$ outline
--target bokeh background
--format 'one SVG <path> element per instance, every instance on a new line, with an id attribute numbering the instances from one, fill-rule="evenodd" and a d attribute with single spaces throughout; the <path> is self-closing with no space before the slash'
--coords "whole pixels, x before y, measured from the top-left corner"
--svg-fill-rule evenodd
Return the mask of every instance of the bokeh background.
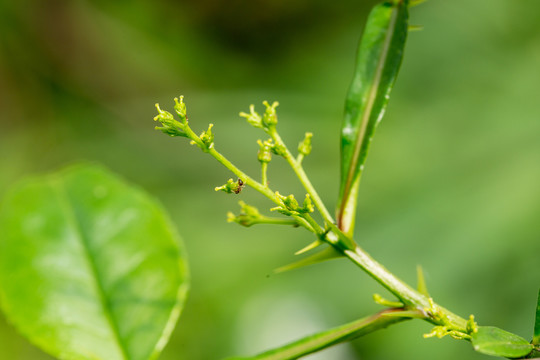
<path id="1" fill-rule="evenodd" d="M 181 139 L 173 139 L 153 130 L 154 102 L 172 110 L 172 98 L 184 93 L 192 126 L 199 131 L 214 122 L 217 147 L 247 172 L 258 174 L 256 139 L 264 136 L 236 114 L 263 100 L 279 100 L 280 132 L 293 149 L 306 131 L 315 132 L 313 153 L 305 161 L 306 170 L 329 207 L 335 206 L 338 185 L 339 131 L 344 99 L 353 68 L 355 51 L 368 11 L 375 1 L 276 0 L 120 1 L 0 0 L 0 197 L 13 182 L 32 174 L 52 171 L 79 160 L 98 161 L 157 197 L 169 211 L 185 241 L 190 261 L 193 285 L 183 315 L 161 359 L 218 359 L 233 355 L 252 354 L 312 332 L 347 322 L 379 310 L 370 297 L 375 291 L 387 295 L 371 279 L 345 260 L 338 260 L 274 276 L 271 270 L 295 260 L 293 253 L 312 240 L 302 229 L 266 227 L 245 228 L 225 222 L 227 210 L 237 211 L 239 199 L 266 209 L 272 205 L 249 189 L 234 197 L 212 190 L 231 176 L 213 160 Z M 410 33 L 405 59 L 386 114 L 373 143 L 361 187 L 356 239 L 376 258 L 402 278 L 414 284 L 416 264 L 424 266 L 429 289 L 437 301 L 464 317 L 474 313 L 479 324 L 498 326 L 531 339 L 540 274 L 540 3 L 536 0 L 432 0 L 411 10 L 411 23 L 425 26 L 423 31 Z M 464 342 L 421 338 L 431 327 L 423 322 L 407 322 L 313 356 L 309 359 L 485 359 Z M 41 360 L 50 358 L 21 338 L 0 314 L 0 360 Z M 270 182 L 283 193 L 303 193 L 282 161 L 275 159 L 270 165 Z"/>

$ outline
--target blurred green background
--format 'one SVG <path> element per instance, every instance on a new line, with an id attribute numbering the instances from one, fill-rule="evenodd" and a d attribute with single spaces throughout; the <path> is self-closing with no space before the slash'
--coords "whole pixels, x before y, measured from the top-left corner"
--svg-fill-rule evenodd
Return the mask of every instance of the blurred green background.
<path id="1" fill-rule="evenodd" d="M 0 0 L 0 196 L 16 181 L 30 174 L 52 171 L 81 159 L 100 162 L 160 199 L 171 215 L 186 243 L 192 274 L 191 294 L 179 323 L 161 359 L 219 359 L 230 355 L 251 354 L 313 332 L 356 319 L 380 309 L 370 298 L 375 291 L 386 295 L 372 280 L 344 259 L 277 275 L 271 270 L 294 260 L 293 253 L 313 239 L 301 229 L 265 227 L 242 228 L 225 222 L 227 210 L 237 211 L 240 199 L 265 209 L 272 205 L 250 190 L 233 197 L 212 190 L 231 176 L 216 162 L 181 139 L 173 139 L 153 130 L 154 102 L 172 110 L 172 98 L 184 93 L 192 126 L 200 132 L 211 122 L 215 123 L 216 147 L 247 172 L 258 174 L 256 138 L 264 136 L 236 115 L 263 100 L 279 100 L 280 133 L 293 149 L 306 130 L 314 132 L 314 151 L 303 164 L 329 208 L 335 205 L 338 184 L 339 132 L 344 97 L 352 74 L 355 50 L 367 13 L 375 1 L 273 0 L 247 1 L 200 1 Z M 386 115 L 375 137 L 361 188 L 356 237 L 363 247 L 404 280 L 414 284 L 416 263 L 424 266 L 429 289 L 437 301 L 464 317 L 474 313 L 479 324 L 498 326 L 531 339 L 540 273 L 540 5 L 537 0 L 433 0 L 411 10 L 411 23 L 425 26 L 424 31 L 410 33 L 403 65 Z M 464 342 L 421 338 L 431 327 L 418 321 L 405 323 L 315 355 L 309 359 L 465 359 L 485 359 Z M 42 360 L 50 358 L 21 338 L 0 314 L 0 359 Z M 283 193 L 303 193 L 282 161 L 275 159 L 270 165 L 270 182 Z"/>

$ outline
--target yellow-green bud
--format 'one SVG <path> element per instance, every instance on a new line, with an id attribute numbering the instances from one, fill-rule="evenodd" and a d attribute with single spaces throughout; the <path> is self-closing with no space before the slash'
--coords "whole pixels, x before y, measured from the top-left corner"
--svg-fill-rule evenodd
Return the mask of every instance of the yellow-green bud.
<path id="1" fill-rule="evenodd" d="M 283 145 L 277 144 L 273 144 L 271 150 L 273 153 L 279 156 L 285 156 L 286 154 L 286 149 Z"/>
<path id="2" fill-rule="evenodd" d="M 206 147 L 207 149 L 211 149 L 213 147 L 214 143 L 214 135 L 212 132 L 212 130 L 213 124 L 209 124 L 209 126 L 207 130 L 202 132 L 200 136 L 200 138 L 203 143 Z"/>
<path id="3" fill-rule="evenodd" d="M 278 121 L 277 117 L 276 108 L 279 104 L 277 101 L 274 101 L 271 106 L 266 100 L 262 102 L 264 104 L 266 108 L 265 112 L 263 116 L 263 122 L 264 126 L 269 127 L 274 126 L 276 125 Z"/>
<path id="4" fill-rule="evenodd" d="M 157 126 L 155 128 L 156 130 L 160 130 L 166 134 L 170 136 L 180 136 L 187 137 L 187 135 L 184 131 L 184 125 L 174 119 L 173 115 L 169 112 L 161 109 L 158 104 L 155 104 L 156 108 L 158 111 L 158 115 L 154 117 L 154 121 L 159 121 L 162 125 L 161 127 Z"/>
<path id="5" fill-rule="evenodd" d="M 186 105 L 183 101 L 184 96 L 182 95 L 178 97 L 180 98 L 174 98 L 175 104 L 174 108 L 177 114 L 178 114 L 184 124 L 187 120 L 187 112 Z"/>
<path id="6" fill-rule="evenodd" d="M 312 149 L 312 145 L 311 140 L 313 136 L 313 134 L 309 132 L 307 132 L 303 141 L 299 143 L 298 150 L 299 153 L 303 155 L 309 155 Z"/>
<path id="7" fill-rule="evenodd" d="M 262 123 L 262 119 L 260 115 L 254 110 L 254 104 L 250 105 L 250 113 L 240 112 L 239 116 L 246 118 L 249 124 L 250 124 L 255 127 L 261 128 L 263 127 Z"/>
<path id="8" fill-rule="evenodd" d="M 305 199 L 303 203 L 303 207 L 300 210 L 300 212 L 310 213 L 314 211 L 314 208 L 310 195 L 308 194 L 307 193 Z"/>
<path id="9" fill-rule="evenodd" d="M 260 149 L 258 153 L 258 160 L 262 163 L 268 163 L 271 161 L 272 155 L 272 146 L 271 142 L 265 141 L 264 144 L 261 140 L 257 140 L 258 145 L 259 143 Z"/>
<path id="10" fill-rule="evenodd" d="M 260 222 L 261 218 L 259 211 L 255 207 L 248 205 L 242 201 L 240 201 L 241 211 L 239 215 L 235 215 L 229 211 L 228 216 L 228 222 L 235 222 L 239 224 L 247 227 L 251 226 Z"/>

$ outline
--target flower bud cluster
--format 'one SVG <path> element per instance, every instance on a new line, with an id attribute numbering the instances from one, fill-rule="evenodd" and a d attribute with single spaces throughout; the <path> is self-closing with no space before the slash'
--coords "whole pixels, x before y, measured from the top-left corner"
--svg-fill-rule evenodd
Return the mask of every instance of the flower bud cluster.
<path id="1" fill-rule="evenodd" d="M 277 117 L 276 108 L 279 104 L 277 101 L 272 103 L 272 106 L 266 101 L 263 102 L 266 108 L 265 112 L 262 116 L 255 111 L 255 106 L 250 104 L 250 113 L 240 112 L 240 116 L 245 118 L 252 126 L 266 130 L 276 126 L 278 121 Z"/>
<path id="2" fill-rule="evenodd" d="M 183 95 L 178 98 L 174 98 L 175 103 L 174 108 L 181 121 L 177 121 L 171 113 L 163 110 L 156 103 L 156 107 L 158 111 L 158 115 L 153 120 L 158 121 L 162 124 L 162 127 L 156 127 L 157 130 L 160 130 L 170 136 L 180 136 L 190 138 L 192 145 L 196 145 L 206 152 L 214 147 L 214 135 L 212 131 L 213 124 L 209 124 L 208 130 L 202 132 L 200 137 L 193 133 L 188 123 L 186 106 L 183 100 Z"/>
<path id="3" fill-rule="evenodd" d="M 257 208 L 249 205 L 242 201 L 239 202 L 241 207 L 241 211 L 239 215 L 235 215 L 231 212 L 228 213 L 228 217 L 227 222 L 235 222 L 245 227 L 249 227 L 255 224 L 259 223 L 262 218 Z"/>
<path id="4" fill-rule="evenodd" d="M 211 149 L 214 145 L 214 135 L 212 131 L 213 124 L 209 124 L 209 126 L 207 130 L 202 132 L 200 136 L 199 137 L 202 142 L 206 147 L 206 149 Z"/>
<path id="5" fill-rule="evenodd" d="M 260 140 L 257 141 L 260 147 L 258 154 L 258 160 L 262 163 L 267 163 L 271 161 L 272 154 L 280 156 L 285 156 L 287 151 L 285 147 L 279 144 L 275 144 L 271 138 L 263 142 Z"/>
<path id="6" fill-rule="evenodd" d="M 282 214 L 290 216 L 297 215 L 295 216 L 300 216 L 304 214 L 314 212 L 314 207 L 309 194 L 307 194 L 301 208 L 298 202 L 292 194 L 287 196 L 284 196 L 276 192 L 276 196 L 280 199 L 280 206 L 271 209 L 271 211 L 277 211 Z"/>
<path id="7" fill-rule="evenodd" d="M 187 126 L 187 122 L 181 123 L 174 119 L 173 115 L 169 112 L 161 109 L 157 103 L 156 107 L 158 111 L 158 115 L 154 117 L 154 121 L 158 121 L 163 125 L 160 127 L 156 125 L 155 129 L 160 130 L 164 133 L 168 135 L 173 137 L 177 136 L 188 137 L 185 131 L 185 126 Z"/>

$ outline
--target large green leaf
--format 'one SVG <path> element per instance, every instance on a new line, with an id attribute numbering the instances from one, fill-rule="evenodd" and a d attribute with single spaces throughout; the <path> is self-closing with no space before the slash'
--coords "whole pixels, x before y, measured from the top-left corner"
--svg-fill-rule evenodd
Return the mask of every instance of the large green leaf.
<path id="1" fill-rule="evenodd" d="M 51 175 L 24 181 L 9 192 L 0 210 L 0 300 L 8 319 L 30 340 L 47 352 L 61 359 L 126 360 L 154 359 L 164 347 L 177 320 L 187 293 L 188 282 L 186 262 L 177 233 L 161 207 L 141 190 L 132 187 L 100 167 L 88 165 L 79 165 Z"/>
<path id="2" fill-rule="evenodd" d="M 526 356 L 533 350 L 533 346 L 524 339 L 516 335 L 495 327 L 487 326 L 479 327 L 477 332 L 473 333 L 471 341 L 475 350 L 488 355 L 512 358 L 518 358 Z"/>
<path id="3" fill-rule="evenodd" d="M 394 0 L 384 2 L 374 7 L 368 18 L 360 44 L 357 56 L 355 73 L 347 97 L 345 107 L 345 115 L 342 127 L 341 144 L 341 180 L 337 216 L 338 226 L 349 235 L 353 233 L 357 191 L 363 167 L 374 131 L 384 112 L 393 85 L 401 65 L 408 28 L 408 0 Z"/>

